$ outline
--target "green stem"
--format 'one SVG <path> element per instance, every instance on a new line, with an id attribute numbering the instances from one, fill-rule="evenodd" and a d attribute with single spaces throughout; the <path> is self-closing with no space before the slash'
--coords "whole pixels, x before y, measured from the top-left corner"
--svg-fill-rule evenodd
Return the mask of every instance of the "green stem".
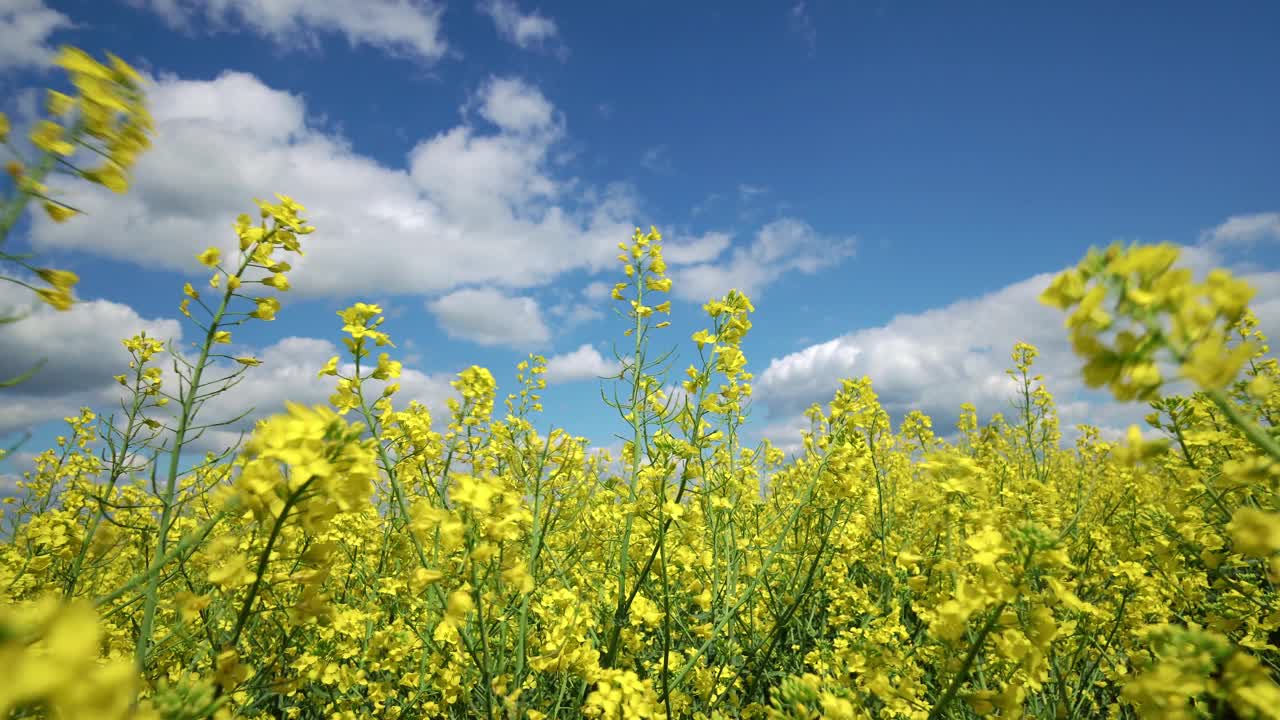
<path id="1" fill-rule="evenodd" d="M 161 498 L 162 507 L 157 537 L 156 556 L 160 557 L 165 555 L 170 527 L 173 521 L 181 452 L 185 444 L 187 431 L 193 418 L 193 409 L 197 399 L 203 372 L 207 364 L 221 320 L 226 311 L 234 292 L 229 281 L 217 310 L 213 315 L 198 359 L 192 368 L 192 374 L 183 400 L 168 468 L 165 490 Z M 150 578 L 136 650 L 136 661 L 140 671 L 145 669 L 146 657 L 151 638 L 158 599 L 159 573 Z M 246 252 L 234 277 L 240 277 L 251 262 L 252 254 Z M 275 232 L 274 228 L 259 242 L 267 242 Z"/>
<path id="2" fill-rule="evenodd" d="M 208 520 L 193 533 L 176 544 L 166 555 L 158 557 L 150 566 L 111 593 L 96 600 L 95 607 L 100 608 L 112 603 L 147 581 L 162 568 L 171 561 L 181 556 L 188 550 L 202 542 L 219 522 L 227 516 L 236 513 L 239 508 L 233 505 L 223 510 Z"/>
<path id="3" fill-rule="evenodd" d="M 961 667 L 954 677 L 941 698 L 928 715 L 928 720 L 936 720 L 942 717 L 944 712 L 954 699 L 964 681 L 966 680 L 976 658 L 984 646 L 987 638 L 997 623 L 1002 612 L 1008 602 L 1001 602 L 993 610 L 969 649 Z"/>
<path id="4" fill-rule="evenodd" d="M 1280 444 L 1259 426 L 1248 418 L 1233 404 L 1221 389 L 1213 389 L 1205 392 L 1232 422 L 1244 433 L 1246 437 L 1275 460 L 1280 460 Z"/>

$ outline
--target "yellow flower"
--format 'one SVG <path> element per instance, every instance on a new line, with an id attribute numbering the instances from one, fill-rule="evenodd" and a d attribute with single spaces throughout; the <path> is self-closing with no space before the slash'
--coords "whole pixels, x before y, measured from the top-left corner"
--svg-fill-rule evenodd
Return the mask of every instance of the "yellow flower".
<path id="1" fill-rule="evenodd" d="M 132 84 L 141 84 L 142 80 L 141 76 L 126 62 L 112 53 L 107 53 L 108 58 L 114 71 L 118 78 Z"/>
<path id="2" fill-rule="evenodd" d="M 174 602 L 184 623 L 191 623 L 200 617 L 200 613 L 211 605 L 212 597 L 205 595 L 197 595 L 189 591 L 182 591 L 174 595 Z"/>
<path id="3" fill-rule="evenodd" d="M 75 106 L 75 99 L 62 93 L 49 89 L 48 94 L 47 108 L 50 114 L 58 116 L 63 116 L 69 113 Z"/>
<path id="4" fill-rule="evenodd" d="M 1228 351 L 1221 337 L 1213 335 L 1198 343 L 1189 351 L 1181 369 L 1184 376 L 1196 383 L 1203 389 L 1207 390 L 1223 388 L 1235 378 L 1241 368 L 1256 353 L 1256 347 L 1251 343 L 1243 343 Z"/>
<path id="5" fill-rule="evenodd" d="M 1041 303 L 1065 310 L 1076 304 L 1085 296 L 1085 280 L 1083 276 L 1078 270 L 1073 269 L 1065 272 L 1056 277 L 1048 288 L 1038 297 Z"/>
<path id="6" fill-rule="evenodd" d="M 377 366 L 370 377 L 381 380 L 394 379 L 400 377 L 402 370 L 402 363 L 398 361 L 390 361 L 388 353 L 380 353 Z"/>
<path id="7" fill-rule="evenodd" d="M 1144 440 L 1141 434 L 1141 429 L 1136 425 L 1130 425 L 1127 430 L 1126 437 L 1127 444 L 1115 447 L 1114 455 L 1120 462 L 1129 465 L 1148 462 L 1161 456 L 1169 447 L 1169 440 L 1161 438 L 1151 441 Z"/>
<path id="8" fill-rule="evenodd" d="M 1244 555 L 1261 558 L 1268 557 L 1280 549 L 1280 513 L 1266 511 L 1249 507 L 1242 507 L 1235 511 L 1227 527 L 1236 551 Z"/>
<path id="9" fill-rule="evenodd" d="M 467 615 L 474 607 L 474 602 L 469 592 L 458 590 L 449 594 L 447 601 L 446 617 L 455 623 L 459 623 L 465 620 Z"/>
<path id="10" fill-rule="evenodd" d="M 66 311 L 70 310 L 74 303 L 74 299 L 70 293 L 62 289 L 40 289 L 35 292 L 39 298 L 59 311 Z"/>
<path id="11" fill-rule="evenodd" d="M 1229 320 L 1234 321 L 1244 312 L 1255 293 L 1255 289 L 1245 281 L 1235 279 L 1228 271 L 1221 269 L 1213 269 L 1207 276 L 1206 283 L 1209 299 L 1218 309 L 1221 315 Z"/>
<path id="12" fill-rule="evenodd" d="M 6 141 L 11 128 L 8 118 L 4 113 L 0 112 L 0 142 Z"/>
<path id="13" fill-rule="evenodd" d="M 231 341 L 231 333 L 228 331 L 216 331 L 213 338 L 213 343 L 220 344 L 229 344 Z"/>
<path id="14" fill-rule="evenodd" d="M 669 292 L 672 286 L 672 281 L 668 278 L 662 278 L 658 279 L 652 278 L 646 279 L 646 288 L 653 291 L 660 292 Z"/>
<path id="15" fill-rule="evenodd" d="M 319 372 L 317 377 L 322 377 L 326 375 L 335 376 L 337 375 L 337 369 L 339 360 L 339 356 L 335 355 L 330 358 Z"/>
<path id="16" fill-rule="evenodd" d="M 93 77 L 103 80 L 109 80 L 111 76 L 106 67 L 99 63 L 82 50 L 69 46 L 62 46 L 54 64 L 62 67 L 71 73 Z"/>
<path id="17" fill-rule="evenodd" d="M 286 291 L 291 287 L 286 276 L 282 274 L 277 273 L 262 281 L 265 285 L 273 287 L 281 291 Z"/>
<path id="18" fill-rule="evenodd" d="M 77 274 L 70 271 L 43 268 L 36 270 L 37 275 L 42 279 L 57 288 L 62 289 L 68 289 L 79 283 L 79 278 Z"/>
<path id="19" fill-rule="evenodd" d="M 249 367 L 254 367 L 262 364 L 260 360 L 252 357 L 239 357 L 234 359 L 239 364 Z"/>
<path id="20" fill-rule="evenodd" d="M 114 163 L 109 163 L 101 168 L 93 170 L 85 171 L 81 174 L 87 179 L 103 186 L 118 194 L 124 194 L 128 188 L 128 181 L 121 168 Z"/>
<path id="21" fill-rule="evenodd" d="M 45 120 L 39 123 L 29 136 L 33 144 L 45 152 L 65 156 L 71 155 L 74 151 L 74 146 L 69 142 L 63 139 L 64 128 L 60 125 L 51 121 Z"/>
<path id="22" fill-rule="evenodd" d="M 275 315 L 281 306 L 277 299 L 268 297 L 255 299 L 256 304 L 256 308 L 251 314 L 252 316 L 266 321 L 270 321 L 275 319 Z"/>
<path id="23" fill-rule="evenodd" d="M 196 257 L 201 264 L 214 269 L 220 261 L 220 252 L 218 248 L 214 247 L 210 247 Z"/>
<path id="24" fill-rule="evenodd" d="M 442 579 L 443 575 L 439 570 L 429 569 L 418 567 L 414 571 L 410 582 L 411 586 L 415 591 L 420 593 L 428 586 Z"/>
<path id="25" fill-rule="evenodd" d="M 43 202 L 43 208 L 52 220 L 59 223 L 64 222 L 77 214 L 76 210 L 70 208 L 55 202 L 49 201 Z"/>

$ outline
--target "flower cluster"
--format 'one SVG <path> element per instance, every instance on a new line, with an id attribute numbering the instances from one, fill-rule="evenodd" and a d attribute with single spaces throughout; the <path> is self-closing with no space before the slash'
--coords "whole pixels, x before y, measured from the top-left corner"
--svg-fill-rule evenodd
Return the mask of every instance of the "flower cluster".
<path id="1" fill-rule="evenodd" d="M 9 142 L 10 120 L 0 112 L 0 142 L 10 146 L 16 157 L 4 166 L 17 188 L 17 195 L 0 205 L 0 245 L 4 241 L 31 199 L 40 200 L 46 213 L 54 222 L 65 222 L 79 213 L 74 207 L 52 197 L 46 182 L 48 175 L 56 170 L 72 173 L 121 194 L 128 189 L 127 175 L 140 153 L 150 147 L 149 134 L 153 126 L 141 85 L 142 79 L 127 63 L 111 54 L 109 68 L 78 49 L 64 46 L 54 62 L 67 70 L 79 94 L 75 98 L 49 89 L 47 107 L 50 117 L 65 120 L 61 123 L 53 119 L 40 120 L 28 136 L 41 157 L 28 164 Z M 0 260 L 12 262 L 35 274 L 49 286 L 42 289 L 12 278 L 5 278 L 31 288 L 40 300 L 60 311 L 69 311 L 74 303 L 73 289 L 80 279 L 71 271 L 37 267 L 27 262 L 28 256 L 16 256 L 0 251 Z M 103 166 L 83 171 L 68 160 L 79 145 L 105 160 Z"/>
<path id="2" fill-rule="evenodd" d="M 367 502 L 376 472 L 372 442 L 357 442 L 365 432 L 361 425 L 349 426 L 333 411 L 324 407 L 310 408 L 290 403 L 287 414 L 261 421 L 247 444 L 241 458 L 242 468 L 236 483 L 240 498 L 259 517 L 278 517 L 292 506 L 304 508 L 304 525 L 315 526 L 337 513 L 350 511 Z"/>
<path id="3" fill-rule="evenodd" d="M 1104 252 L 1093 250 L 1078 267 L 1060 274 L 1041 296 L 1042 301 L 1064 310 L 1074 309 L 1066 321 L 1075 351 L 1088 359 L 1083 375 L 1090 387 L 1109 386 L 1118 400 L 1152 399 L 1164 381 L 1156 362 L 1157 351 L 1167 347 L 1180 367 L 1183 375 L 1204 389 L 1220 389 L 1233 379 L 1257 349 L 1247 342 L 1228 349 L 1229 327 L 1240 320 L 1254 291 L 1248 284 L 1232 277 L 1225 269 L 1213 270 L 1203 283 L 1194 283 L 1190 269 L 1173 269 L 1180 251 L 1172 244 L 1124 247 L 1116 243 Z M 1116 329 L 1114 344 L 1103 342 L 1099 333 Z M 1117 318 L 1128 319 L 1132 327 L 1117 327 Z M 1105 304 L 1114 295 L 1114 307 Z"/>
<path id="4" fill-rule="evenodd" d="M 102 166 L 89 170 L 77 170 L 81 177 L 121 194 L 128 189 L 127 174 L 139 155 L 151 145 L 147 134 L 153 129 L 153 122 L 145 103 L 141 76 L 119 57 L 109 54 L 110 67 L 103 65 L 81 50 L 64 46 L 54 62 L 69 72 L 78 94 L 75 98 L 52 90 L 48 94 L 48 111 L 52 117 L 73 118 L 66 125 L 50 120 L 41 121 L 30 134 L 32 144 L 49 156 L 71 157 L 78 143 L 94 149 L 106 161 Z M 10 170 L 25 190 L 45 200 L 45 209 L 54 220 L 61 222 L 76 214 L 75 210 L 44 195 L 47 191 L 41 182 L 47 168 L 28 176 L 20 165 Z M 84 139 L 86 135 L 102 143 L 100 147 L 89 146 Z"/>
<path id="5" fill-rule="evenodd" d="M 78 718 L 98 717 L 107 720 L 125 720 L 129 718 L 160 720 L 161 716 L 148 706 L 132 713 L 137 690 L 137 673 L 128 658 L 114 658 L 105 663 L 100 661 L 101 627 L 90 603 L 80 602 L 64 606 L 47 600 L 18 607 L 0 607 L 0 663 L 5 668 L 6 680 L 0 688 L 0 716 L 9 717 L 15 710 L 43 706 L 55 717 Z"/>
<path id="6" fill-rule="evenodd" d="M 614 300 L 629 302 L 628 317 L 638 322 L 655 313 L 670 314 L 671 306 L 669 300 L 653 305 L 646 304 L 645 292 L 668 293 L 671 288 L 671 280 L 666 277 L 666 264 L 662 254 L 662 237 L 654 227 L 646 234 L 636 227 L 631 243 L 618 243 L 618 249 L 623 251 L 618 257 L 628 281 L 616 284 L 610 294 Z M 635 297 L 628 299 L 623 293 L 629 289 L 633 290 Z M 670 322 L 664 321 L 654 326 L 660 328 L 668 326 Z M 631 328 L 623 334 L 630 336 L 636 329 Z"/>

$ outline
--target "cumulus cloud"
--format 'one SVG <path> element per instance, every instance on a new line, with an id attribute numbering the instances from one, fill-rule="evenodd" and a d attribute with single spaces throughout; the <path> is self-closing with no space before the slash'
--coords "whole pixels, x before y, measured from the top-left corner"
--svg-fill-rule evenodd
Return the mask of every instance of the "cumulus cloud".
<path id="1" fill-rule="evenodd" d="M 556 23 L 535 11 L 523 14 L 514 0 L 482 0 L 477 6 L 479 11 L 487 15 L 492 19 L 499 34 L 508 41 L 523 49 L 553 49 L 563 58 L 567 52 L 565 45 L 556 43 L 559 35 Z"/>
<path id="2" fill-rule="evenodd" d="M 21 475 L 14 473 L 0 473 L 0 499 L 11 497 L 17 497 L 22 496 L 16 484 L 24 479 Z"/>
<path id="3" fill-rule="evenodd" d="M 42 0 L 4 0 L 0 5 L 0 72 L 19 68 L 47 66 L 52 60 L 55 50 L 48 44 L 49 36 L 58 30 L 75 26 L 67 16 L 45 6 Z"/>
<path id="4" fill-rule="evenodd" d="M 33 311 L 25 319 L 0 327 L 5 352 L 0 353 L 0 379 L 15 377 L 46 357 L 47 363 L 29 380 L 4 391 L 4 413 L 0 418 L 0 434 L 6 435 L 79 413 L 80 407 L 88 407 L 104 416 L 116 411 L 127 392 L 112 377 L 128 371 L 129 355 L 121 341 L 143 331 L 182 350 L 183 326 L 174 319 L 148 319 L 126 305 L 102 300 L 80 301 L 68 312 L 58 312 L 44 305 L 30 307 L 29 291 L 12 284 L 1 284 L 0 289 L 0 312 L 8 316 L 26 308 Z M 345 358 L 345 351 L 326 339 L 287 337 L 260 349 L 238 346 L 224 353 L 255 356 L 264 364 L 247 370 L 233 389 L 206 399 L 201 408 L 197 423 L 220 423 L 245 415 L 236 423 L 207 431 L 191 444 L 191 451 L 220 451 L 233 444 L 241 433 L 251 430 L 256 419 L 284 411 L 286 400 L 308 404 L 326 404 L 334 389 L 334 377 L 317 377 L 317 372 L 333 354 Z M 406 365 L 397 381 L 402 389 L 395 397 L 398 408 L 416 399 L 431 409 L 434 417 L 444 417 L 447 408 L 443 400 L 452 393 L 450 374 L 428 374 Z M 206 372 L 206 379 L 226 377 L 241 367 L 221 359 Z M 170 361 L 161 357 L 165 391 L 176 396 L 178 390 Z M 383 384 L 372 380 L 368 392 L 379 394 Z M 349 362 L 340 368 L 348 376 L 355 369 Z M 153 418 L 164 420 L 163 412 L 152 410 Z"/>
<path id="5" fill-rule="evenodd" d="M 128 306 L 103 300 L 94 300 L 78 303 L 69 311 L 59 312 L 43 304 L 30 304 L 30 291 L 13 284 L 0 284 L 0 308 L 5 316 L 31 310 L 25 319 L 0 327 L 5 350 L 0 355 L 0 380 L 16 377 L 44 360 L 44 364 L 34 376 L 4 393 L 5 414 L 0 419 L 0 432 L 6 433 L 73 414 L 82 406 L 100 407 L 105 403 L 112 407 L 120 389 L 111 377 L 127 370 L 130 356 L 120 341 L 145 330 L 150 337 L 181 342 L 182 328 L 175 320 L 144 318 Z"/>
<path id="6" fill-rule="evenodd" d="M 469 285 L 542 286 L 565 272 L 613 269 L 616 243 L 630 235 L 636 201 L 625 186 L 592 187 L 552 175 L 547 154 L 563 134 L 553 108 L 537 89 L 515 79 L 486 81 L 469 104 L 498 129 L 488 133 L 465 123 L 419 141 L 409 153 L 408 171 L 389 167 L 353 151 L 344 140 L 311 127 L 302 97 L 269 87 L 247 73 L 225 72 L 213 80 L 160 79 L 149 86 L 157 127 L 153 149 L 140 157 L 129 193 L 121 197 L 86 183 L 69 187 L 66 200 L 91 214 L 92 222 L 55 224 L 40 213 L 32 216 L 31 242 L 38 249 L 73 249 L 171 269 L 197 271 L 194 255 L 211 243 L 235 250 L 230 224 L 239 213 L 255 210 L 251 200 L 283 192 L 303 203 L 317 232 L 304 238 L 306 256 L 295 260 L 294 295 L 347 298 L 376 293 L 435 295 Z"/>
<path id="7" fill-rule="evenodd" d="M 919 314 L 898 316 L 885 326 L 859 330 L 772 360 L 757 382 L 757 398 L 769 407 L 770 415 L 797 415 L 814 402 L 828 403 L 843 378 L 870 376 L 882 403 L 890 412 L 920 409 L 933 413 L 955 414 L 963 401 L 994 408 L 1013 390 L 1012 382 L 1004 373 L 1012 346 L 1020 340 L 1045 348 L 1067 349 L 1060 313 L 1035 301 L 1053 276 L 1043 273 L 978 299 L 968 299 Z M 1051 377 L 1068 375 L 1065 356 L 1037 361 L 1036 370 Z"/>
<path id="8" fill-rule="evenodd" d="M 501 129 L 519 133 L 554 131 L 555 127 L 554 107 L 536 88 L 517 78 L 491 78 L 479 94 L 480 111 L 483 116 Z"/>
<path id="9" fill-rule="evenodd" d="M 615 360 L 608 360 L 595 348 L 589 344 L 584 344 L 573 351 L 548 358 L 545 378 L 548 384 L 558 384 L 610 376 L 616 374 L 622 366 Z"/>
<path id="10" fill-rule="evenodd" d="M 548 312 L 556 321 L 556 327 L 562 332 L 570 330 L 591 321 L 604 317 L 604 313 L 594 304 L 568 301 L 551 305 Z"/>
<path id="11" fill-rule="evenodd" d="M 1202 232 L 1201 243 L 1211 247 L 1242 246 L 1248 247 L 1266 241 L 1280 241 L 1280 212 L 1266 212 L 1261 213 L 1232 216 L 1217 226 Z"/>
<path id="12" fill-rule="evenodd" d="M 435 315 L 442 328 L 452 337 L 465 339 L 483 345 L 503 345 L 522 350 L 544 344 L 550 339 L 550 332 L 543 320 L 538 303 L 531 297 L 510 296 L 492 288 L 460 290 L 427 303 L 427 309 Z"/>
<path id="13" fill-rule="evenodd" d="M 246 27 L 286 48 L 294 48 L 302 42 L 314 49 L 319 46 L 318 33 L 336 33 L 344 36 L 351 46 L 367 45 L 396 56 L 412 57 L 425 61 L 435 61 L 446 53 L 448 45 L 441 33 L 442 6 L 428 0 L 362 0 L 357 11 L 348 0 L 134 0 L 126 0 L 135 7 L 146 8 L 157 14 L 174 28 L 189 32 L 196 28 L 227 31 Z"/>
<path id="14" fill-rule="evenodd" d="M 712 261 L 721 255 L 731 244 L 731 235 L 721 232 L 708 232 L 698 237 L 686 239 L 677 237 L 674 241 L 665 242 L 663 246 L 663 257 L 671 266 L 705 263 Z"/>
<path id="15" fill-rule="evenodd" d="M 1118 437 L 1130 423 L 1140 424 L 1148 409 L 1143 403 L 1117 404 L 1107 399 L 1110 395 L 1085 388 L 1080 373 L 1082 361 L 1074 355 L 1063 327 L 1064 313 L 1038 303 L 1038 297 L 1057 273 L 1043 273 L 983 296 L 962 300 L 921 313 L 898 316 L 883 326 L 861 329 L 771 360 L 756 382 L 755 400 L 768 409 L 768 421 L 759 432 L 785 447 L 798 448 L 798 431 L 809 426 L 801 413 L 814 402 L 826 407 L 844 378 L 870 377 L 881 404 L 897 420 L 911 410 L 921 410 L 935 419 L 935 431 L 944 436 L 951 432 L 962 402 L 974 403 L 983 421 L 998 411 L 1009 417 L 1014 383 L 1006 374 L 1013 345 L 1020 341 L 1034 344 L 1040 352 L 1034 368 L 1058 401 L 1064 434 L 1069 438 L 1074 424 L 1093 424 Z M 1240 272 L 1258 291 L 1251 308 L 1259 316 L 1261 329 L 1271 337 L 1280 331 L 1280 272 Z M 1191 268 L 1198 279 L 1214 267 L 1230 267 L 1221 256 L 1207 246 L 1183 246 L 1180 265 Z M 1166 392 L 1182 394 L 1191 390 L 1185 381 L 1173 381 Z"/>
<path id="16" fill-rule="evenodd" d="M 765 225 L 747 246 L 734 248 L 725 261 L 692 264 L 672 271 L 673 293 L 682 299 L 699 302 L 724 295 L 732 287 L 752 297 L 760 295 L 766 287 L 788 272 L 811 274 L 839 263 L 854 254 L 856 243 L 853 237 L 837 238 L 822 236 L 806 223 L 794 218 L 784 218 Z M 703 252 L 711 250 L 719 240 L 710 240 L 705 235 Z"/>
<path id="17" fill-rule="evenodd" d="M 600 301 L 610 297 L 610 293 L 612 288 L 610 284 L 600 281 L 593 281 L 586 286 L 583 290 L 583 295 L 588 299 L 594 301 Z"/>

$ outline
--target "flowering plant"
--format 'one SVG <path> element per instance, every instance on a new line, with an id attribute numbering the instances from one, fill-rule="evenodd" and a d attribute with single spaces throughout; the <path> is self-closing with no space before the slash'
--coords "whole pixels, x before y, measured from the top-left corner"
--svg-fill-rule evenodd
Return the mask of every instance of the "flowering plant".
<path id="1" fill-rule="evenodd" d="M 620 244 L 622 279 L 611 292 L 629 340 L 609 403 L 631 428 L 617 459 L 562 430 L 537 431 L 547 359 L 534 355 L 522 362 L 500 412 L 494 374 L 474 365 L 460 372 L 441 424 L 421 402 L 396 407 L 403 370 L 380 306 L 359 302 L 339 312 L 345 350 L 317 370 L 335 384 L 327 406 L 297 405 L 257 422 L 249 438 L 186 468 L 193 440 L 236 419 L 201 417 L 205 399 L 228 391 L 263 361 L 222 352 L 239 324 L 276 319 L 291 269 L 286 253 L 302 254 L 311 228 L 294 199 L 281 195 L 233 223 L 238 255 L 211 247 L 196 257 L 211 273 L 207 290 L 187 284 L 178 310 L 202 333 L 193 354 L 143 334 L 123 340 L 132 360 L 117 380 L 128 396 L 122 415 L 69 417 L 70 434 L 40 456 L 6 509 L 7 534 L 0 544 L 0 716 L 75 718 L 711 718 L 1278 717 L 1280 652 L 1279 369 L 1249 309 L 1250 287 L 1222 270 L 1195 284 L 1172 246 L 1111 246 L 1056 278 L 1041 299 L 1062 309 L 1087 383 L 1152 407 L 1146 422 L 1164 438 L 1148 441 L 1135 425 L 1124 442 L 1106 442 L 1087 424 L 1073 448 L 1063 448 L 1054 398 L 1034 370 L 1037 348 L 1018 342 L 1011 355 L 1017 417 L 980 424 L 973 405 L 962 406 L 955 443 L 936 436 L 929 416 L 910 412 L 895 429 L 867 377 L 844 379 L 827 406 L 811 406 L 799 454 L 741 442 L 753 390 L 743 346 L 755 307 L 737 290 L 704 305 L 708 326 L 691 336 L 696 356 L 679 385 L 666 382 L 667 359 L 650 348 L 669 326 L 671 283 L 656 228 Z M 61 56 L 84 95 L 50 102 L 55 116 L 79 106 L 84 116 L 65 131 L 41 124 L 32 138 L 46 154 L 13 202 L 40 198 L 56 221 L 71 213 L 38 183 L 85 135 L 108 142 L 115 165 L 81 175 L 118 188 L 149 127 L 128 67 L 113 57 L 111 70 L 70 49 Z M 74 276 L 34 270 L 51 285 L 39 297 L 65 310 Z M 1162 360 L 1197 387 L 1189 397 L 1163 395 Z M 129 113 L 123 126 L 110 124 L 108 111 Z"/>

